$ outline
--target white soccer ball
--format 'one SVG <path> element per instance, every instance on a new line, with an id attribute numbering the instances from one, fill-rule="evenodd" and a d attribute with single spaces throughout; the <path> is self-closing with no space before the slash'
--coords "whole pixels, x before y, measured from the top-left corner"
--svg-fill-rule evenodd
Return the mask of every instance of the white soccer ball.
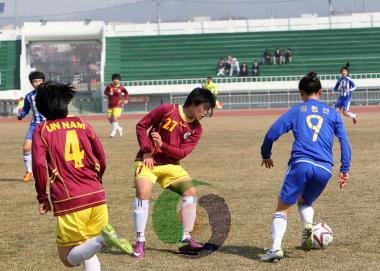
<path id="1" fill-rule="evenodd" d="M 312 235 L 313 247 L 316 248 L 326 248 L 328 245 L 332 243 L 333 239 L 333 233 L 331 229 L 327 224 L 323 223 L 312 224 Z"/>

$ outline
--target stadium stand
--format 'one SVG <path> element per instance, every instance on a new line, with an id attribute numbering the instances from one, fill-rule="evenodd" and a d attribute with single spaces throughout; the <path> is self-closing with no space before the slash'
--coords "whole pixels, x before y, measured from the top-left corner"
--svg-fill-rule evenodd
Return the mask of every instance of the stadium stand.
<path id="1" fill-rule="evenodd" d="M 5 41 L 0 41 L 0 90 L 19 89 L 20 87 L 20 64 L 21 44 L 21 40 L 10 40 Z"/>
<path id="2" fill-rule="evenodd" d="M 208 75 L 216 75 L 216 67 L 218 59 L 230 55 L 236 57 L 240 63 L 247 62 L 250 69 L 253 59 L 261 60 L 264 49 L 268 48 L 273 52 L 276 47 L 283 49 L 290 47 L 293 55 L 291 64 L 283 65 L 261 65 L 260 70 L 260 76 L 269 76 L 296 75 L 303 74 L 311 70 L 316 70 L 321 74 L 335 74 L 348 60 L 351 64 L 351 73 L 365 73 L 378 72 L 380 68 L 380 28 L 358 28 L 351 29 L 312 30 L 294 31 L 259 32 L 182 35 L 123 37 L 106 37 L 106 55 L 105 78 L 109 78 L 114 71 L 118 71 L 128 80 L 160 79 L 177 78 L 199 78 Z"/>

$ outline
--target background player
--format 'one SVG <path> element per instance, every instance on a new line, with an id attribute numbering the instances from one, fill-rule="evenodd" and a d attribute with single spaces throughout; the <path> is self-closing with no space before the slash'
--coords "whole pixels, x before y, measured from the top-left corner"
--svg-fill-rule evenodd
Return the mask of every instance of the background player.
<path id="1" fill-rule="evenodd" d="M 117 131 L 121 137 L 123 134 L 123 128 L 119 126 L 118 122 L 118 118 L 120 117 L 122 112 L 123 102 L 121 97 L 124 92 L 125 97 L 124 100 L 124 104 L 128 104 L 128 93 L 126 89 L 121 85 L 121 78 L 120 74 L 112 74 L 112 83 L 106 86 L 104 93 L 108 98 L 108 119 L 112 126 L 112 130 L 110 136 L 115 137 Z"/>
<path id="2" fill-rule="evenodd" d="M 338 79 L 336 84 L 332 91 L 333 92 L 340 90 L 340 95 L 335 106 L 335 108 L 341 110 L 343 109 L 343 115 L 348 117 L 352 119 L 354 124 L 358 123 L 357 122 L 357 115 L 349 111 L 350 110 L 351 96 L 352 92 L 356 90 L 357 87 L 354 81 L 348 76 L 349 74 L 349 63 L 347 63 L 346 66 L 341 68 L 340 72 L 342 77 Z"/>
<path id="3" fill-rule="evenodd" d="M 187 156 L 196 146 L 200 139 L 202 132 L 202 127 L 199 121 L 207 115 L 212 116 L 212 111 L 215 106 L 215 96 L 208 90 L 200 88 L 195 88 L 188 96 L 183 107 L 177 104 L 166 104 L 158 107 L 148 114 L 137 124 L 136 129 L 137 136 L 140 147 L 136 158 L 135 169 L 135 178 L 136 196 L 134 206 L 134 220 L 137 240 L 134 250 L 134 256 L 140 258 L 145 257 L 145 230 L 148 216 L 149 204 L 149 200 L 152 194 L 152 187 L 157 181 L 164 189 L 168 188 L 175 192 L 181 196 L 181 205 L 180 216 L 183 228 L 182 236 L 181 240 L 184 244 L 180 251 L 195 250 L 199 250 L 203 247 L 193 240 L 190 235 L 194 225 L 196 217 L 196 207 L 197 201 L 196 190 L 191 177 L 188 174 L 180 165 L 180 160 Z"/>
<path id="4" fill-rule="evenodd" d="M 311 206 L 324 189 L 332 175 L 333 159 L 332 150 L 334 139 L 334 133 L 339 139 L 341 150 L 341 164 L 339 180 L 340 188 L 344 186 L 348 178 L 351 156 L 351 152 L 345 128 L 340 116 L 334 109 L 317 100 L 321 94 L 321 84 L 316 73 L 310 72 L 307 76 L 303 77 L 298 85 L 303 102 L 295 106 L 279 118 L 272 126 L 267 133 L 261 148 L 262 164 L 269 168 L 273 167 L 273 161 L 270 156 L 273 143 L 283 134 L 291 130 L 295 138 L 288 167 L 279 196 L 277 208 L 272 221 L 272 232 L 273 246 L 260 260 L 268 262 L 282 259 L 284 254 L 281 245 L 287 226 L 287 218 L 292 205 L 298 202 L 299 211 L 303 221 L 304 229 L 302 247 L 306 250 L 310 250 L 312 245 L 311 228 L 313 222 L 314 210 Z"/>
<path id="5" fill-rule="evenodd" d="M 83 264 L 83 269 L 87 271 L 95 271 L 100 270 L 100 262 L 95 254 L 105 245 L 116 247 L 126 253 L 132 253 L 132 247 L 128 241 L 118 237 L 112 226 L 108 224 L 108 212 L 105 200 L 105 194 L 102 184 L 102 177 L 106 167 L 105 156 L 103 148 L 93 129 L 79 118 L 71 116 L 67 117 L 68 111 L 68 105 L 73 97 L 75 92 L 71 86 L 48 82 L 42 84 L 38 87 L 36 99 L 36 106 L 47 119 L 37 127 L 33 136 L 33 169 L 40 213 L 44 214 L 50 211 L 51 207 L 46 190 L 47 182 L 50 186 L 50 195 L 54 210 L 54 214 L 57 218 L 57 243 L 60 260 L 67 266 L 71 267 Z"/>
<path id="6" fill-rule="evenodd" d="M 45 78 L 44 74 L 39 71 L 34 71 L 29 74 L 29 80 L 32 85 L 34 89 L 26 95 L 24 100 L 24 104 L 21 111 L 17 115 L 18 120 L 22 120 L 26 116 L 27 116 L 30 110 L 32 110 L 32 116 L 29 128 L 27 133 L 25 139 L 23 147 L 23 159 L 26 170 L 26 172 L 23 178 L 23 182 L 28 182 L 31 178 L 33 176 L 32 171 L 32 158 L 31 154 L 32 140 L 33 131 L 39 123 L 45 119 L 43 115 L 39 113 L 37 109 L 35 104 L 36 90 L 39 85 L 44 82 Z"/>
<path id="7" fill-rule="evenodd" d="M 216 85 L 213 81 L 212 77 L 208 75 L 207 80 L 203 85 L 202 87 L 205 89 L 207 89 L 212 92 L 215 97 L 216 103 L 216 108 L 218 109 L 222 109 L 224 104 L 218 101 L 217 102 L 217 97 L 218 91 Z"/>

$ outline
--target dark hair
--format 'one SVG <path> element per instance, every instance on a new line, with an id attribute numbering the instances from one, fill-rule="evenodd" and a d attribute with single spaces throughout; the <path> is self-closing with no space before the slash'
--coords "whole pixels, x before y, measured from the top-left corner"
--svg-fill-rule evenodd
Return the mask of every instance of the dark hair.
<path id="1" fill-rule="evenodd" d="M 211 76 L 207 76 L 207 79 L 211 79 L 212 81 L 212 77 Z"/>
<path id="2" fill-rule="evenodd" d="M 38 111 L 45 117 L 49 120 L 53 120 L 57 119 L 64 118 L 68 115 L 68 105 L 74 96 L 76 92 L 74 89 L 74 87 L 68 84 L 56 83 L 49 81 L 50 82 L 43 83 L 38 86 L 35 100 Z"/>
<path id="3" fill-rule="evenodd" d="M 346 72 L 349 73 L 349 68 L 350 64 L 348 61 L 345 66 L 340 69 L 340 73 L 344 70 L 348 71 Z"/>
<path id="4" fill-rule="evenodd" d="M 318 91 L 322 88 L 321 83 L 318 77 L 316 72 L 309 72 L 306 76 L 301 79 L 299 83 L 299 90 L 304 92 L 309 95 L 314 93 L 318 93 Z"/>
<path id="5" fill-rule="evenodd" d="M 121 80 L 121 75 L 117 73 L 113 73 L 115 74 L 112 74 L 112 80 L 119 79 L 117 80 Z"/>
<path id="6" fill-rule="evenodd" d="M 29 80 L 31 84 L 34 81 L 32 80 L 39 79 L 43 79 L 41 80 L 45 81 L 45 76 L 42 72 L 38 71 L 34 71 L 30 73 L 29 76 Z"/>
<path id="7" fill-rule="evenodd" d="M 198 106 L 200 104 L 205 103 L 210 105 L 212 110 L 213 109 L 214 109 L 216 105 L 216 99 L 214 95 L 210 90 L 202 88 L 194 88 L 190 93 L 187 97 L 187 98 L 184 104 L 184 107 L 188 107 L 192 105 Z"/>

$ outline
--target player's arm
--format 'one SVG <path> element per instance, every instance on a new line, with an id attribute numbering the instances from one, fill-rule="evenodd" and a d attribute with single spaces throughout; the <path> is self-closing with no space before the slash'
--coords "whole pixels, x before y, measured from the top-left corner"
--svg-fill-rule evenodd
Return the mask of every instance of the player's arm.
<path id="1" fill-rule="evenodd" d="M 351 157 L 351 150 L 350 145 L 348 139 L 347 133 L 340 115 L 336 113 L 336 119 L 334 123 L 334 133 L 337 137 L 339 139 L 341 150 L 341 162 L 339 182 L 340 188 L 342 188 L 346 183 L 348 179 L 349 175 L 348 175 L 350 167 Z"/>
<path id="2" fill-rule="evenodd" d="M 127 90 L 123 87 L 122 91 L 125 95 L 124 100 L 124 104 L 128 104 L 129 100 L 129 95 Z"/>
<path id="3" fill-rule="evenodd" d="M 154 150 L 149 138 L 148 131 L 150 127 L 157 123 L 160 123 L 166 114 L 170 111 L 171 105 L 161 105 L 156 108 L 143 117 L 136 125 L 136 133 L 141 153 L 143 153 L 143 159 L 144 165 L 148 166 L 149 168 L 153 168 L 153 152 Z"/>
<path id="4" fill-rule="evenodd" d="M 111 96 L 110 92 L 110 88 L 109 85 L 107 85 L 104 91 L 104 95 L 107 96 Z"/>
<path id="5" fill-rule="evenodd" d="M 350 91 L 351 92 L 355 91 L 357 88 L 357 86 L 355 82 L 351 79 L 349 79 Z"/>
<path id="6" fill-rule="evenodd" d="M 336 84 L 335 85 L 332 89 L 332 93 L 336 92 L 338 89 L 340 84 L 340 80 L 337 80 Z"/>
<path id="7" fill-rule="evenodd" d="M 282 134 L 286 133 L 293 128 L 293 124 L 292 119 L 294 118 L 293 113 L 293 109 L 291 109 L 280 117 L 271 127 L 268 131 L 263 141 L 261 148 L 262 163 L 260 164 L 266 166 L 266 168 L 270 168 L 274 166 L 273 161 L 271 158 L 272 153 L 271 152 L 273 144 Z"/>
<path id="8" fill-rule="evenodd" d="M 167 143 L 163 142 L 162 141 L 160 135 L 157 133 L 152 133 L 152 136 L 154 141 L 161 150 L 167 155 L 177 160 L 181 160 L 182 159 L 192 152 L 193 149 L 195 148 L 199 141 L 202 133 L 202 128 L 200 127 L 195 130 L 193 134 L 186 139 L 185 139 L 183 143 L 181 143 L 179 147 L 173 146 Z"/>
<path id="9" fill-rule="evenodd" d="M 44 214 L 52 209 L 48 198 L 47 189 L 48 178 L 46 162 L 47 148 L 43 142 L 40 133 L 40 126 L 38 126 L 33 134 L 32 143 L 32 163 L 33 175 L 35 179 L 35 187 L 37 194 L 37 199 L 39 203 L 39 210 L 40 214 Z"/>
<path id="10" fill-rule="evenodd" d="M 29 98 L 27 95 L 24 100 L 24 105 L 20 113 L 17 114 L 17 118 L 20 120 L 24 118 L 29 112 L 31 108 L 31 104 L 30 103 Z"/>
<path id="11" fill-rule="evenodd" d="M 106 161 L 104 149 L 98 137 L 95 133 L 92 127 L 87 123 L 85 123 L 89 138 L 90 138 L 91 145 L 93 153 L 97 160 L 99 164 L 99 171 L 96 172 L 101 180 L 105 171 L 106 167 Z"/>

